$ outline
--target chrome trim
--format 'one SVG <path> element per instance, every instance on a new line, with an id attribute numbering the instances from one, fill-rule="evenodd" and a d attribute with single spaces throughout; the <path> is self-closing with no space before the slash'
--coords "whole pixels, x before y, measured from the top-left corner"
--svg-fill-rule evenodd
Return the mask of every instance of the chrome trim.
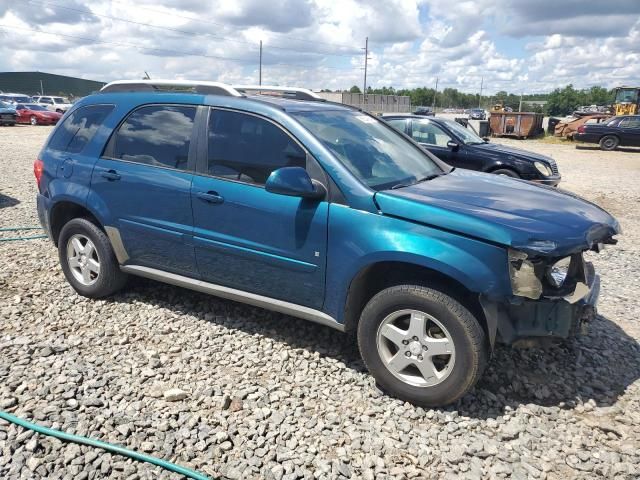
<path id="1" fill-rule="evenodd" d="M 167 283 L 231 300 L 286 314 L 331 327 L 340 331 L 345 332 L 345 326 L 326 313 L 307 307 L 268 297 L 207 282 L 147 267 L 135 265 L 121 266 L 122 271 L 128 273 Z"/>
<path id="2" fill-rule="evenodd" d="M 129 258 L 128 254 L 124 246 L 118 229 L 114 227 L 109 226 L 105 226 L 104 228 L 109 239 L 117 259 L 120 264 L 124 264 Z"/>

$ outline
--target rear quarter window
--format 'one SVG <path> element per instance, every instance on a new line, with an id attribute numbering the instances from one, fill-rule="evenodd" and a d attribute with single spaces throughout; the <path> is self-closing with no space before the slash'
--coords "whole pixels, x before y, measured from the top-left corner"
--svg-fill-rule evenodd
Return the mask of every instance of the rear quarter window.
<path id="1" fill-rule="evenodd" d="M 80 153 L 92 139 L 96 132 L 107 116 L 113 109 L 114 105 L 89 105 L 78 109 L 71 113 L 55 131 L 48 145 L 50 149 L 72 153 Z"/>

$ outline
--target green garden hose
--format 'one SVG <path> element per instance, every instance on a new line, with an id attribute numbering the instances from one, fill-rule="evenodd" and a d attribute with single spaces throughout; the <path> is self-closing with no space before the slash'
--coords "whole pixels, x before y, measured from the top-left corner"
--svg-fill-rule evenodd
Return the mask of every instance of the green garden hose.
<path id="1" fill-rule="evenodd" d="M 35 226 L 28 226 L 26 227 L 6 227 L 0 228 L 0 231 L 13 231 L 32 230 L 39 230 L 43 227 Z"/>
<path id="2" fill-rule="evenodd" d="M 20 237 L 4 238 L 0 238 L 0 242 L 18 241 L 25 240 L 31 240 L 36 239 L 47 238 L 47 235 L 36 235 L 34 236 Z"/>
<path id="3" fill-rule="evenodd" d="M 6 238 L 0 238 L 0 242 L 18 241 L 25 240 L 31 240 L 36 239 L 47 238 L 47 235 L 34 235 L 32 236 L 26 236 Z M 6 227 L 0 228 L 0 232 L 26 231 L 27 230 L 41 230 L 43 227 L 35 226 L 27 226 L 25 227 Z"/>
<path id="4" fill-rule="evenodd" d="M 166 470 L 197 480 L 211 480 L 210 477 L 206 476 L 195 471 L 157 458 L 130 450 L 123 447 L 84 437 L 71 434 L 41 426 L 24 420 L 6 412 L 0 411 L 0 418 L 6 421 L 41 434 L 57 438 L 66 441 L 98 448 L 136 460 L 152 464 L 160 467 Z"/>

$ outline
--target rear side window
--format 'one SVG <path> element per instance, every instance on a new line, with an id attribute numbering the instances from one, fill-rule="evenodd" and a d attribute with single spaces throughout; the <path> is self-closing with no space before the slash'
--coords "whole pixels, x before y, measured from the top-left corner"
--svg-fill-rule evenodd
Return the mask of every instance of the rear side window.
<path id="1" fill-rule="evenodd" d="M 628 117 L 620 121 L 619 126 L 623 128 L 640 128 L 640 117 Z"/>
<path id="2" fill-rule="evenodd" d="M 188 165 L 188 156 L 196 111 L 196 107 L 183 106 L 155 105 L 140 108 L 134 111 L 121 126 L 114 137 L 111 156 L 117 159 L 163 167 L 186 170 Z"/>
<path id="3" fill-rule="evenodd" d="M 294 139 L 273 123 L 253 115 L 223 110 L 212 110 L 209 119 L 208 144 L 208 171 L 210 175 L 263 186 L 272 171 L 282 167 L 293 166 L 306 167 L 306 153 Z"/>
<path id="4" fill-rule="evenodd" d="M 108 114 L 113 110 L 114 105 L 90 105 L 78 109 L 71 113 L 55 131 L 49 143 L 48 148 L 55 150 L 64 151 L 70 153 L 80 153 L 91 140 L 99 127 Z"/>

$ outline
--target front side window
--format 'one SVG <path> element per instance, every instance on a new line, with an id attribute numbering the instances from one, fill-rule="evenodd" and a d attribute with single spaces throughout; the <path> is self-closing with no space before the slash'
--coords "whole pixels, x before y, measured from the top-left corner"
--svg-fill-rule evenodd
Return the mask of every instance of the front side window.
<path id="1" fill-rule="evenodd" d="M 184 106 L 154 105 L 140 108 L 134 111 L 119 128 L 114 137 L 111 155 L 113 158 L 156 166 L 185 170 L 188 165 L 188 154 L 197 107 Z"/>
<path id="2" fill-rule="evenodd" d="M 443 173 L 441 168 L 423 151 L 383 121 L 354 110 L 292 111 L 293 116 L 329 149 L 359 180 L 374 190 L 382 190 L 403 184 L 412 183 L 436 174 Z"/>
<path id="3" fill-rule="evenodd" d="M 449 130 L 453 132 L 464 143 L 468 145 L 480 144 L 487 143 L 483 139 L 476 134 L 472 128 L 465 127 L 459 123 L 452 120 L 443 120 Z"/>
<path id="4" fill-rule="evenodd" d="M 435 124 L 426 120 L 414 120 L 412 123 L 412 138 L 417 142 L 432 145 L 443 147 L 447 147 L 447 143 L 451 140 L 451 137 Z"/>
<path id="5" fill-rule="evenodd" d="M 65 151 L 69 153 L 80 153 L 91 140 L 105 118 L 114 109 L 113 105 L 90 105 L 78 109 L 73 112 L 66 118 L 62 124 L 57 127 L 49 143 L 48 148 L 61 151 Z"/>
<path id="6" fill-rule="evenodd" d="M 279 168 L 293 166 L 306 167 L 306 154 L 296 141 L 280 128 L 267 120 L 244 113 L 221 110 L 211 110 L 208 129 L 208 173 L 213 176 L 259 185 L 264 185 L 271 172 Z"/>
<path id="7" fill-rule="evenodd" d="M 44 98 L 40 98 L 39 102 L 42 103 L 48 104 L 52 104 L 52 103 L 51 99 L 43 97 Z"/>

